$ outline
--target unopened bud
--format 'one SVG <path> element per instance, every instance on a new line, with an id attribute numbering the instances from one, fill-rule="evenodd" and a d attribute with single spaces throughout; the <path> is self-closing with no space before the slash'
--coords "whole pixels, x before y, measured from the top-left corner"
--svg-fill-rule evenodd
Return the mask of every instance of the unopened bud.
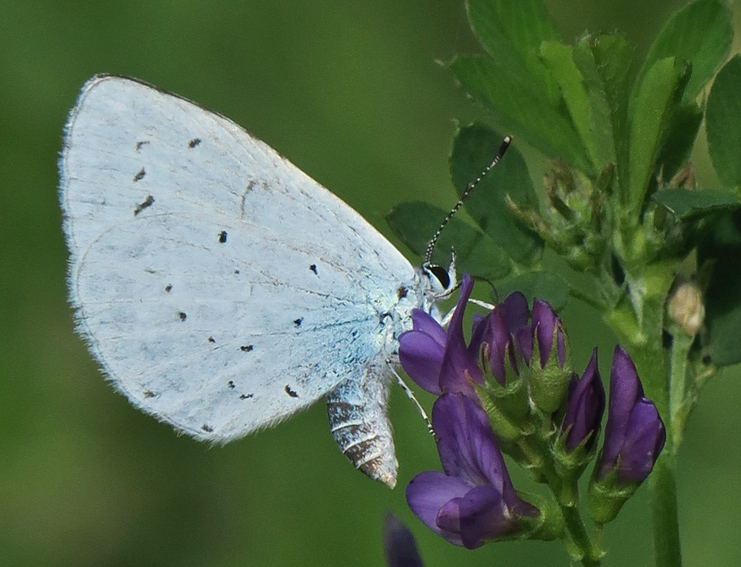
<path id="1" fill-rule="evenodd" d="M 677 326 L 689 336 L 694 336 L 703 324 L 705 312 L 704 308 L 702 291 L 696 282 L 688 281 L 680 284 L 676 286 L 668 302 L 668 316 Z"/>

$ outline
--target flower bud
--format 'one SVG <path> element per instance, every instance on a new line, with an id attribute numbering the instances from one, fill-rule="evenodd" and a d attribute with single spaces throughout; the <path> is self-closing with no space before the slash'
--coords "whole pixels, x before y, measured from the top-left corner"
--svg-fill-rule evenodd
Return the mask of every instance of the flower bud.
<path id="1" fill-rule="evenodd" d="M 705 312 L 703 302 L 703 296 L 699 285 L 695 282 L 687 281 L 677 285 L 669 299 L 667 308 L 669 319 L 690 337 L 695 335 L 703 324 Z"/>
<path id="2" fill-rule="evenodd" d="M 559 435 L 553 447 L 557 472 L 562 479 L 562 489 L 559 498 L 564 505 L 575 506 L 578 498 L 577 482 L 587 464 L 594 458 L 596 442 L 598 437 L 605 405 L 605 394 L 598 368 L 596 347 L 581 379 L 577 380 L 575 374 L 570 384 L 568 402 Z"/>
<path id="3" fill-rule="evenodd" d="M 615 517 L 624 503 L 647 477 L 651 471 L 665 443 L 666 435 L 664 425 L 653 402 L 645 397 L 636 369 L 630 357 L 622 347 L 617 346 L 614 354 L 610 382 L 610 396 L 603 448 L 594 470 L 589 491 L 589 511 L 596 523 L 606 523 Z"/>
<path id="4" fill-rule="evenodd" d="M 566 336 L 563 330 L 562 322 L 548 302 L 536 299 L 533 301 L 532 320 L 534 335 L 531 364 L 530 394 L 535 406 L 545 414 L 553 413 L 561 406 L 567 394 L 569 382 L 572 374 L 572 368 Z"/>
<path id="5" fill-rule="evenodd" d="M 591 358 L 580 380 L 572 379 L 569 388 L 569 397 L 566 413 L 561 427 L 562 435 L 565 439 L 565 451 L 571 452 L 581 445 L 588 453 L 594 447 L 600 428 L 606 400 L 604 389 L 599 372 L 597 358 L 597 349 L 595 348 Z"/>

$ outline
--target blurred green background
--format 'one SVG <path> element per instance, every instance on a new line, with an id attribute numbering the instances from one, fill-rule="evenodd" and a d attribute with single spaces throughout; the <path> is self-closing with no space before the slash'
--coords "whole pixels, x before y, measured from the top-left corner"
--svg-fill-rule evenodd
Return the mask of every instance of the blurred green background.
<path id="1" fill-rule="evenodd" d="M 394 492 L 354 471 L 336 447 L 328 431 L 323 403 L 275 428 L 224 447 L 211 448 L 184 437 L 134 409 L 104 381 L 73 328 L 65 287 L 66 256 L 57 201 L 57 160 L 65 118 L 85 80 L 99 72 L 133 75 L 221 112 L 257 135 L 356 208 L 385 234 L 389 232 L 381 216 L 396 203 L 417 197 L 448 208 L 455 199 L 446 166 L 454 123 L 486 116 L 464 98 L 447 71 L 435 62 L 478 49 L 466 23 L 463 0 L 355 0 L 197 2 L 193 0 L 102 1 L 0 0 L 0 523 L 0 565 L 175 565 L 186 566 L 383 565 L 381 530 L 385 510 L 391 509 L 415 531 L 428 567 L 460 565 L 568 565 L 568 560 L 559 543 L 504 543 L 467 553 L 438 539 L 407 511 L 402 490 L 414 473 L 439 467 L 433 443 L 412 405 L 395 389 L 391 405 L 401 463 L 399 487 Z M 737 525 L 741 455 L 741 374 L 733 368 L 709 384 L 692 420 L 680 456 L 679 500 L 686 565 L 741 565 L 741 545 Z M 644 54 L 665 17 L 683 2 L 671 1 L 562 0 L 546 2 L 567 39 L 585 30 L 622 30 Z M 652 566 L 650 520 L 644 487 L 606 531 L 607 565 Z M 595 343 L 600 344 L 602 375 L 607 375 L 613 340 L 588 309 L 572 304 L 564 312 L 580 370 Z M 697 155 L 701 185 L 714 181 L 704 156 Z M 523 148 L 537 180 L 544 170 L 536 155 Z M 530 487 L 521 475 L 513 474 L 516 486 Z"/>

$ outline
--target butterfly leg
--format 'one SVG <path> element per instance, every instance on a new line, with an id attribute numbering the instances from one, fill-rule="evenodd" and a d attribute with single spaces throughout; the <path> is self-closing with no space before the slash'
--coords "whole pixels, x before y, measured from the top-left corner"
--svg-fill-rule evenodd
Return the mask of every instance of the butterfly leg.
<path id="1" fill-rule="evenodd" d="M 425 421 L 429 432 L 435 438 L 435 434 L 431 422 L 426 412 L 414 394 L 414 393 L 404 381 L 393 366 L 390 360 L 386 362 L 396 378 L 397 382 L 416 406 L 422 417 Z"/>

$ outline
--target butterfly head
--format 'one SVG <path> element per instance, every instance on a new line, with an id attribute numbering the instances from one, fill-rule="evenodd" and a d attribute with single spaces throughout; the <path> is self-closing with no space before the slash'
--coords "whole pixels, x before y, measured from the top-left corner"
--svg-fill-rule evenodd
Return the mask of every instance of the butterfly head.
<path id="1" fill-rule="evenodd" d="M 447 297 L 457 288 L 458 284 L 455 263 L 455 251 L 451 250 L 451 261 L 447 270 L 443 267 L 427 261 L 423 262 L 421 269 L 423 274 L 429 281 L 429 287 L 435 300 Z"/>

